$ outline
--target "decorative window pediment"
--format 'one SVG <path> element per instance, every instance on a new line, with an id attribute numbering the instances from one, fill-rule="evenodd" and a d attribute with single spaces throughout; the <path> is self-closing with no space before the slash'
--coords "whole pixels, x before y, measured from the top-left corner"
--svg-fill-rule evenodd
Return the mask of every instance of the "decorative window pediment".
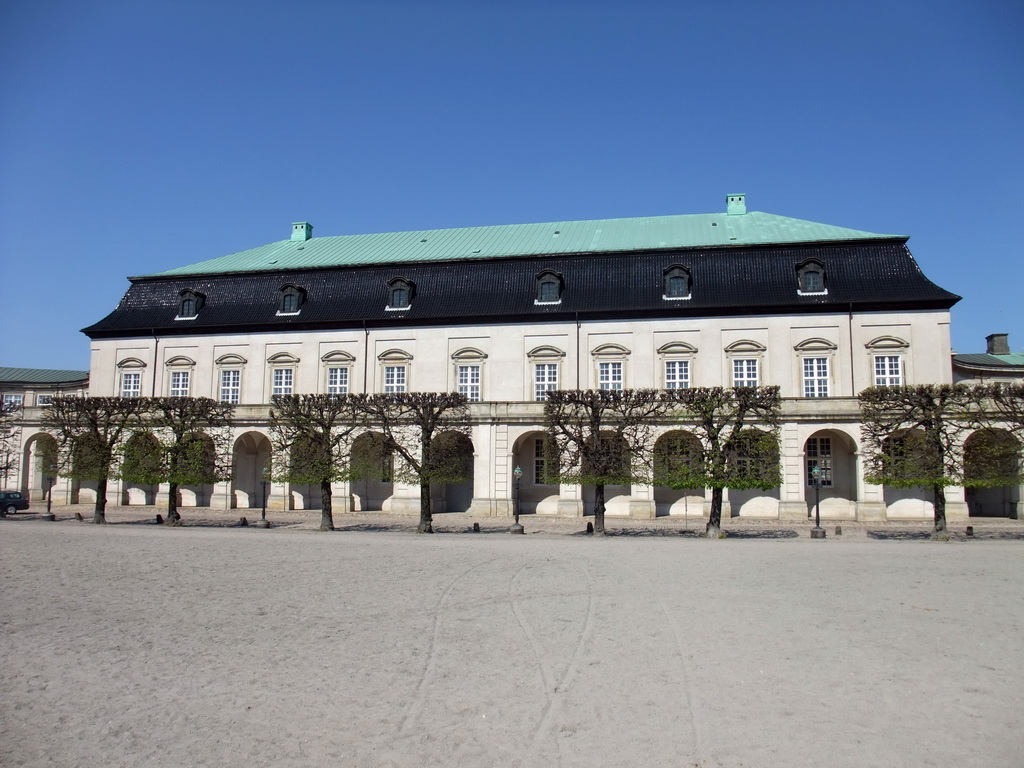
<path id="1" fill-rule="evenodd" d="M 909 348 L 910 344 L 906 341 L 898 337 L 890 336 L 880 336 L 870 341 L 865 345 L 868 350 L 896 350 Z"/>
<path id="2" fill-rule="evenodd" d="M 180 355 L 173 357 L 166 361 L 166 367 L 192 367 L 196 365 L 195 361 L 188 357 L 183 355 Z"/>
<path id="3" fill-rule="evenodd" d="M 547 345 L 541 345 L 531 350 L 527 355 L 530 360 L 559 360 L 565 357 L 565 352 L 553 346 Z"/>
<path id="4" fill-rule="evenodd" d="M 413 359 L 412 355 L 400 349 L 390 349 L 378 355 L 378 360 L 389 363 L 399 363 L 411 361 Z"/>
<path id="5" fill-rule="evenodd" d="M 124 359 L 117 363 L 117 367 L 121 369 L 134 369 L 147 367 L 145 362 L 136 357 L 130 357 Z"/>
<path id="6" fill-rule="evenodd" d="M 809 259 L 800 263 L 796 268 L 799 294 L 820 295 L 827 294 L 824 265 L 816 259 Z"/>
<path id="7" fill-rule="evenodd" d="M 277 314 L 282 315 L 290 315 L 299 314 L 306 298 L 306 291 L 302 288 L 296 286 L 292 284 L 285 284 L 280 288 L 279 306 Z"/>
<path id="8" fill-rule="evenodd" d="M 346 351 L 336 350 L 324 354 L 321 358 L 322 362 L 336 364 L 350 364 L 355 362 L 355 357 Z"/>
<path id="9" fill-rule="evenodd" d="M 487 354 L 478 349 L 469 347 L 465 347 L 456 351 L 452 355 L 452 359 L 458 361 L 477 361 L 487 359 Z"/>
<path id="10" fill-rule="evenodd" d="M 405 278 L 398 277 L 389 281 L 388 286 L 388 293 L 387 310 L 401 310 L 410 308 L 415 289 L 414 283 Z"/>
<path id="11" fill-rule="evenodd" d="M 629 350 L 622 346 L 614 343 L 606 343 L 595 348 L 591 353 L 593 357 L 612 358 L 622 358 L 631 354 Z"/>
<path id="12" fill-rule="evenodd" d="M 825 339 L 819 338 L 812 338 L 800 342 L 793 348 L 798 352 L 830 352 L 837 350 L 837 345 Z"/>
<path id="13" fill-rule="evenodd" d="M 685 342 L 671 342 L 663 345 L 656 351 L 661 355 L 693 355 L 697 353 L 697 348 Z"/>
<path id="14" fill-rule="evenodd" d="M 741 340 L 732 343 L 725 348 L 725 352 L 731 354 L 760 353 L 765 352 L 767 348 L 763 345 L 757 342 L 750 340 Z"/>
<path id="15" fill-rule="evenodd" d="M 556 304 L 561 302 L 562 295 L 564 287 L 564 280 L 561 274 L 553 270 L 545 269 L 538 273 L 536 277 L 536 293 L 535 304 Z"/>
<path id="16" fill-rule="evenodd" d="M 280 352 L 270 356 L 267 360 L 268 364 L 275 365 L 287 365 L 296 364 L 300 362 L 299 358 L 288 352 Z"/>
<path id="17" fill-rule="evenodd" d="M 244 365 L 248 362 L 245 358 L 237 354 L 231 353 L 223 355 L 215 360 L 215 364 L 223 366 L 230 365 Z"/>
<path id="18" fill-rule="evenodd" d="M 684 266 L 676 264 L 666 268 L 663 273 L 663 300 L 684 300 L 691 298 L 691 278 L 689 270 Z"/>
<path id="19" fill-rule="evenodd" d="M 179 309 L 176 318 L 180 320 L 189 319 L 194 319 L 202 308 L 205 302 L 205 295 L 201 293 L 190 290 L 184 290 L 179 293 Z"/>

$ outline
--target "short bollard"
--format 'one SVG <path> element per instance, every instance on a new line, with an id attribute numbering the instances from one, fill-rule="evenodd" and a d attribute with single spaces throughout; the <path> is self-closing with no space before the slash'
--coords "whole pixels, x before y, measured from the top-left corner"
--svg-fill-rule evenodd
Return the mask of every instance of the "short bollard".
<path id="1" fill-rule="evenodd" d="M 479 531 L 480 533 L 480 526 L 479 522 L 474 522 L 473 527 L 473 531 L 478 533 Z"/>
<path id="2" fill-rule="evenodd" d="M 239 526 L 242 527 L 248 527 L 249 524 L 247 518 L 244 516 L 242 516 L 239 521 Z"/>
<path id="3" fill-rule="evenodd" d="M 586 532 L 591 535 L 594 531 L 593 523 L 592 522 L 588 522 Z"/>
<path id="4" fill-rule="evenodd" d="M 973 537 L 974 535 L 974 530 L 973 526 L 967 526 L 965 532 L 967 537 Z"/>
<path id="5" fill-rule="evenodd" d="M 842 535 L 842 527 L 838 525 L 835 528 L 835 535 L 840 536 Z"/>

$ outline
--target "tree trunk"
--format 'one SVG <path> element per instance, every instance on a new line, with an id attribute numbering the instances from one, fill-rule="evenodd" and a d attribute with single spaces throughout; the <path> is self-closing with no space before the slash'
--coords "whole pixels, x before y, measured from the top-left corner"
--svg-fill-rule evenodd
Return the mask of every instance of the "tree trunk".
<path id="1" fill-rule="evenodd" d="M 594 531 L 594 535 L 605 536 L 605 485 L 603 483 L 595 485 Z"/>
<path id="2" fill-rule="evenodd" d="M 106 524 L 105 514 L 106 500 L 106 495 L 108 480 L 104 477 L 97 481 L 97 495 L 94 508 L 94 513 L 93 524 Z"/>
<path id="3" fill-rule="evenodd" d="M 178 493 L 179 485 L 175 482 L 169 482 L 167 517 L 165 521 L 165 525 L 174 526 L 181 525 L 181 519 L 178 510 Z"/>
<path id="4" fill-rule="evenodd" d="M 320 482 L 322 510 L 320 529 L 322 531 L 331 531 L 335 530 L 333 521 L 332 496 L 331 482 L 327 479 Z"/>
<path id="5" fill-rule="evenodd" d="M 420 521 L 417 529 L 417 533 L 433 533 L 432 526 L 432 518 L 430 500 L 431 488 L 429 482 L 421 482 L 420 487 Z"/>
<path id="6" fill-rule="evenodd" d="M 947 529 L 945 509 L 946 505 L 944 487 L 934 484 L 933 489 L 934 529 L 932 538 L 936 540 L 949 540 L 949 535 Z"/>
<path id="7" fill-rule="evenodd" d="M 723 488 L 713 488 L 712 492 L 709 519 L 706 526 L 705 537 L 711 539 L 716 539 L 721 537 L 721 520 L 723 501 Z"/>

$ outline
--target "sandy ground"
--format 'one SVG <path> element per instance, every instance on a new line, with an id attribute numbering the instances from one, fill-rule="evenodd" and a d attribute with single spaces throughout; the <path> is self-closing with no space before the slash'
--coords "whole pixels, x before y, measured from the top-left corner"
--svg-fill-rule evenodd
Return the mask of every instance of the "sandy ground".
<path id="1" fill-rule="evenodd" d="M 697 766 L 704 768 L 787 766 L 1021 767 L 1024 763 L 1024 586 L 1024 526 L 1013 521 L 980 524 L 978 537 L 945 543 L 926 541 L 926 526 L 844 525 L 843 536 L 812 542 L 803 526 L 734 525 L 738 536 L 714 543 L 679 534 L 682 525 L 609 521 L 620 534 L 600 539 L 579 535 L 580 522 L 525 519 L 529 536 L 502 534 L 507 521 L 481 520 L 482 533 L 471 533 L 472 519 L 439 516 L 436 536 L 413 535 L 414 519 L 367 515 L 337 515 L 338 533 L 317 533 L 318 513 L 270 513 L 274 529 L 226 527 L 238 514 L 185 509 L 186 527 L 173 529 L 151 524 L 153 509 L 111 509 L 107 527 L 77 522 L 66 507 L 51 524 L 23 514 L 0 522 L 2 665 L 0 673 L 0 766 Z"/>

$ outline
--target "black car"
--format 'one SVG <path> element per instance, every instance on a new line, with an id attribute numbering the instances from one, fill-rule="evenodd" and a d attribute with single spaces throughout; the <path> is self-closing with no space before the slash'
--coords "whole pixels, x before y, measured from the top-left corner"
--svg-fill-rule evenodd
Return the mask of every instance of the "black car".
<path id="1" fill-rule="evenodd" d="M 0 511 L 6 514 L 13 515 L 19 510 L 25 510 L 29 508 L 29 501 L 21 492 L 0 492 Z"/>

